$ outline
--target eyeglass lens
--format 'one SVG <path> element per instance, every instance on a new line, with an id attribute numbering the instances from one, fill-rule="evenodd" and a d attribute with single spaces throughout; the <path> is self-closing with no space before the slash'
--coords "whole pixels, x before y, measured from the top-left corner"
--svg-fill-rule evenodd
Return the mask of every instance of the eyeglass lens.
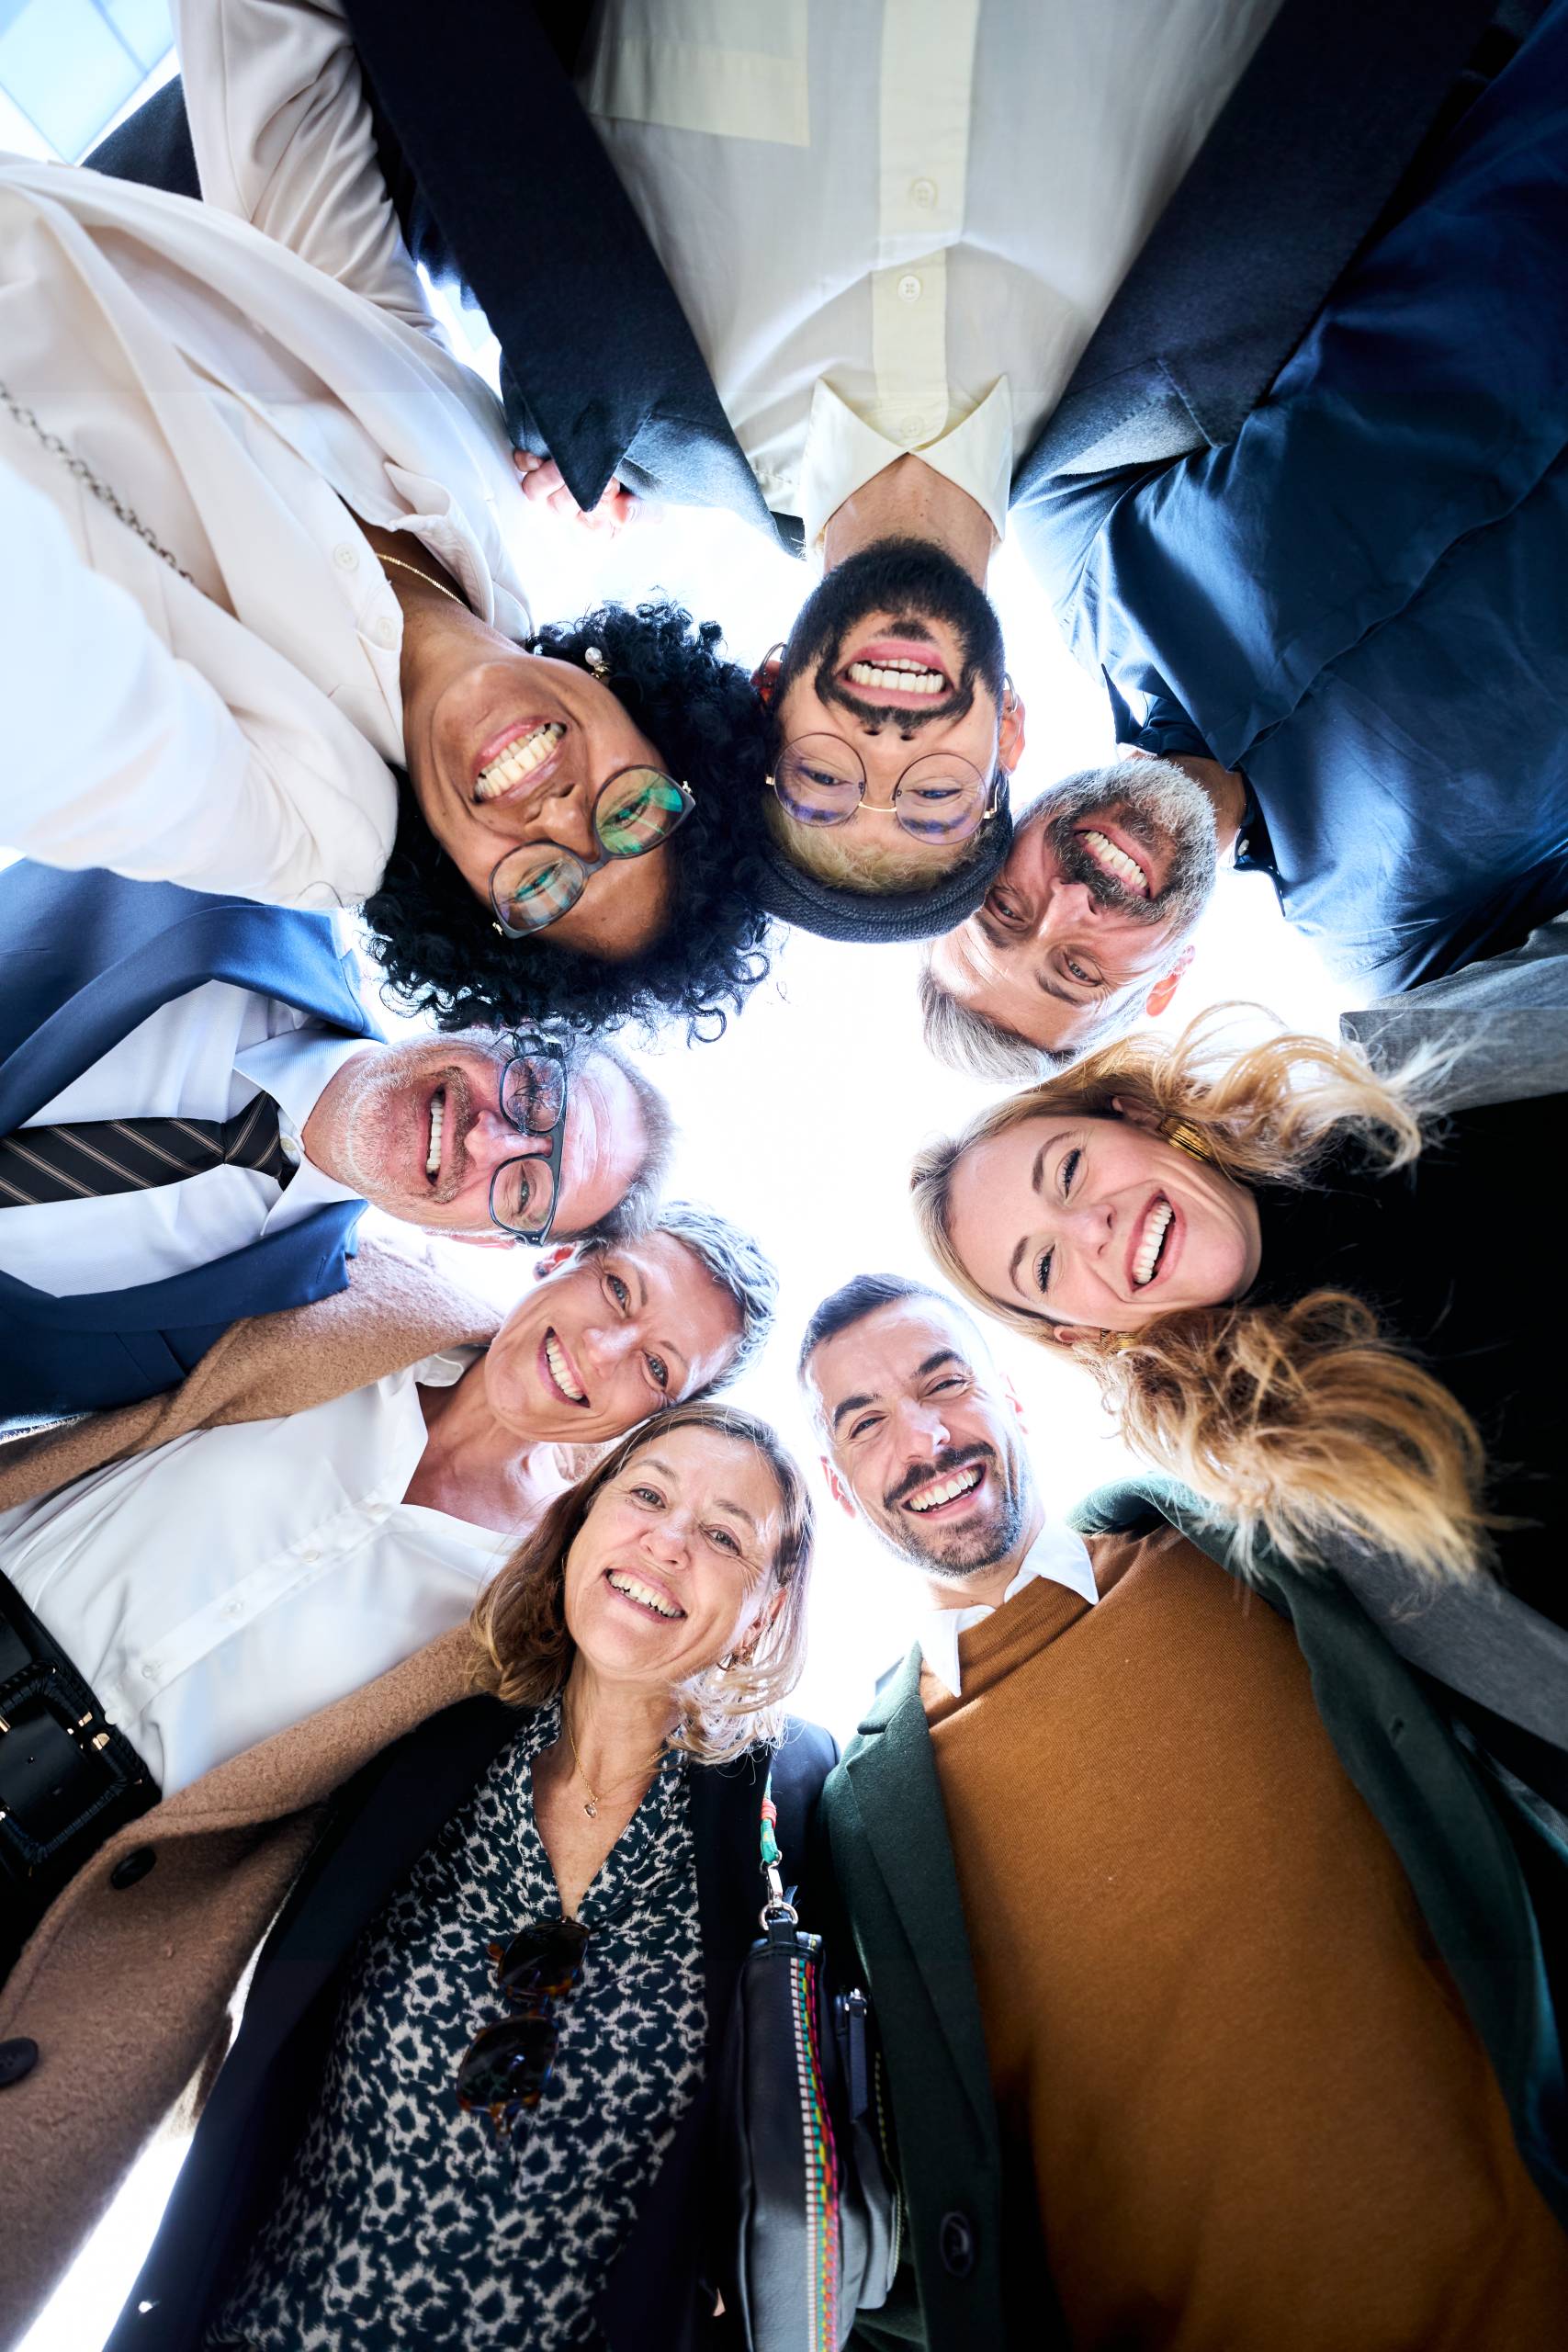
<path id="1" fill-rule="evenodd" d="M 603 854 L 599 863 L 637 857 L 670 838 L 690 811 L 691 799 L 672 779 L 650 768 L 630 768 L 612 777 L 598 796 L 593 813 L 593 830 Z M 594 866 L 556 843 L 543 842 L 520 845 L 500 862 L 491 878 L 491 893 L 498 914 L 513 930 L 526 932 L 544 928 L 570 910 L 579 899 Z"/>
<path id="2" fill-rule="evenodd" d="M 521 1132 L 533 1136 L 553 1136 L 559 1126 L 566 1108 L 567 1079 L 564 1062 L 553 1053 L 538 1051 L 523 1053 L 508 1062 L 501 1081 L 501 1106 L 507 1119 Z M 547 1230 L 556 1205 L 558 1154 L 554 1151 L 505 1161 L 496 1170 L 491 1184 L 490 1207 L 494 1221 L 523 1238 L 535 1238 Z"/>
<path id="3" fill-rule="evenodd" d="M 825 735 L 800 739 L 784 747 L 774 774 L 774 788 L 788 815 L 804 825 L 832 826 L 848 822 L 861 804 L 865 789 L 864 772 L 853 750 L 837 737 Z M 939 752 L 913 762 L 895 786 L 892 812 L 900 827 L 917 839 L 947 842 L 961 840 L 975 831 L 984 813 L 987 786 L 976 769 L 957 755 Z"/>

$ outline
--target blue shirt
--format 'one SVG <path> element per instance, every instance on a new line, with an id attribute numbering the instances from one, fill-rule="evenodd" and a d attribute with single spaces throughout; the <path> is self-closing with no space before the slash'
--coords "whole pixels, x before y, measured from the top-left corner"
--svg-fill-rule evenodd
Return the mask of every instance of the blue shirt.
<path id="1" fill-rule="evenodd" d="M 1077 658 L 1106 681 L 1121 739 L 1155 752 L 1201 753 L 1244 774 L 1252 795 L 1237 862 L 1272 874 L 1287 917 L 1314 937 L 1331 967 L 1392 993 L 1508 945 L 1568 903 L 1568 7 L 1562 0 L 1461 123 L 1416 201 L 1346 276 L 1265 401 L 1230 444 L 1146 473 L 1053 478 L 1014 510 L 1014 523 Z"/>

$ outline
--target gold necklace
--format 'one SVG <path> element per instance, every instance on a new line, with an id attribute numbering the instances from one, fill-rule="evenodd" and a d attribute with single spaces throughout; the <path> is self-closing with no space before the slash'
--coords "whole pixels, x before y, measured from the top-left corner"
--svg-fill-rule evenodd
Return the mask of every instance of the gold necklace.
<path id="1" fill-rule="evenodd" d="M 408 572 L 459 605 L 466 612 L 471 611 L 466 601 L 422 569 L 402 560 L 382 555 L 378 558 L 382 565 L 399 569 Z"/>
<path id="2" fill-rule="evenodd" d="M 588 1781 L 577 1750 L 569 1715 L 563 1703 L 562 1720 L 577 1776 L 581 1780 L 588 1795 L 582 1809 L 590 1818 L 596 1818 L 603 1799 Z M 614 1784 L 608 1793 L 614 1794 L 615 1787 L 629 1785 L 633 1779 L 638 1779 L 658 1765 L 664 1752 L 663 1743 L 637 1775 L 627 1776 L 621 1783 Z"/>

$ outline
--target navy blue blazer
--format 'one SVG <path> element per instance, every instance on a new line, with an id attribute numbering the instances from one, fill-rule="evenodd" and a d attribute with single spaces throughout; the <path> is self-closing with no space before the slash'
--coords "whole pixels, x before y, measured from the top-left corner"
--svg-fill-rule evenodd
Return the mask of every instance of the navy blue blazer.
<path id="1" fill-rule="evenodd" d="M 1016 529 L 1077 658 L 1110 689 L 1119 738 L 1156 752 L 1205 754 L 1245 775 L 1253 795 L 1240 861 L 1271 874 L 1288 918 L 1314 939 L 1332 967 L 1384 995 L 1509 947 L 1568 900 L 1568 0 L 1557 0 L 1531 38 L 1464 116 L 1410 205 L 1347 274 L 1271 390 L 1229 446 L 1147 471 L 1057 475 L 1013 512 Z"/>
<path id="2" fill-rule="evenodd" d="M 480 302 L 502 348 L 502 386 L 514 440 L 553 456 L 578 503 L 592 507 L 612 475 L 672 503 L 721 505 L 799 549 L 799 519 L 769 514 L 677 300 L 572 85 L 592 13 L 590 0 L 446 0 L 434 42 L 428 0 L 344 0 L 359 51 L 382 167 L 413 254 L 438 277 L 457 278 Z M 1529 26 L 1543 0 L 1283 0 L 1273 23 L 1104 318 L 1013 483 L 1015 501 L 1055 472 L 1149 462 L 1229 440 L 1253 409 L 1447 114 L 1513 45 L 1492 20 Z M 199 190 L 180 91 L 170 84 L 88 157 L 114 175 L 194 195 Z M 530 93 L 530 136 L 525 155 L 513 137 L 517 90 Z"/>
<path id="3" fill-rule="evenodd" d="M 0 936 L 6 940 L 6 987 L 0 997 L 0 1135 L 20 1126 L 158 1008 L 210 979 L 225 980 L 291 1005 L 354 1036 L 381 1036 L 360 1000 L 350 958 L 340 954 L 330 917 L 123 878 L 104 871 L 67 872 L 23 861 L 0 873 Z M 176 1385 L 234 1320 L 311 1301 L 344 1289 L 362 1202 L 332 1204 L 213 1263 L 122 1290 L 55 1298 L 0 1271 L 0 1412 L 21 1414 L 80 1411 L 132 1403 Z"/>

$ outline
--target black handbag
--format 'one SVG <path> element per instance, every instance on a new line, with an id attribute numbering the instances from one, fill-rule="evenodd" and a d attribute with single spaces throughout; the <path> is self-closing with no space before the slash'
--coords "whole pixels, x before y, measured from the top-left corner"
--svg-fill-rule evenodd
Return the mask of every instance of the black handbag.
<path id="1" fill-rule="evenodd" d="M 859 2310 L 880 2307 L 891 2288 L 898 2254 L 897 2193 L 887 2156 L 886 2106 L 869 2005 L 861 1988 L 835 1989 L 822 1937 L 804 1929 L 782 1886 L 771 1773 L 763 1793 L 760 1831 L 761 1867 L 770 1892 L 760 1918 L 763 1933 L 752 1945 L 739 1974 L 721 2068 L 719 2177 L 735 2206 L 723 2298 L 740 2321 L 749 2352 L 841 2352 Z"/>

